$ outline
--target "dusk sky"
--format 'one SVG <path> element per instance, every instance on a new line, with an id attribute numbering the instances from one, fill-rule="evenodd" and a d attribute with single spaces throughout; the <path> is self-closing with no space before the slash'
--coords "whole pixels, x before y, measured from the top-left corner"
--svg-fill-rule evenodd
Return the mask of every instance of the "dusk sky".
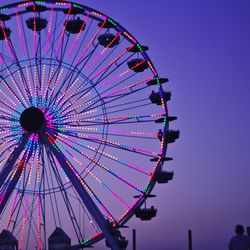
<path id="1" fill-rule="evenodd" d="M 233 233 L 235 224 L 250 225 L 249 209 L 250 203 L 249 187 L 250 169 L 249 151 L 250 147 L 250 116 L 249 112 L 250 90 L 250 2 L 246 0 L 236 1 L 179 0 L 175 1 L 161 0 L 150 1 L 140 0 L 129 0 L 123 1 L 107 0 L 97 1 L 89 0 L 80 2 L 97 9 L 112 17 L 130 31 L 141 43 L 148 45 L 150 49 L 148 53 L 162 77 L 168 77 L 170 81 L 166 89 L 171 90 L 173 97 L 169 105 L 170 114 L 178 116 L 178 120 L 170 125 L 175 129 L 181 129 L 181 139 L 169 147 L 168 155 L 174 157 L 174 161 L 164 167 L 175 171 L 175 178 L 170 184 L 157 186 L 153 192 L 158 197 L 151 201 L 158 209 L 158 217 L 150 222 L 143 222 L 133 219 L 127 224 L 133 228 L 137 228 L 138 240 L 138 249 L 148 250 L 153 249 L 162 250 L 187 249 L 187 229 L 193 229 L 194 250 L 220 250 L 227 249 L 228 242 Z"/>
<path id="2" fill-rule="evenodd" d="M 128 249 L 132 249 L 131 241 L 132 229 L 137 229 L 137 244 L 138 250 L 182 250 L 187 249 L 187 235 L 188 229 L 192 229 L 194 250 L 226 250 L 230 238 L 234 233 L 234 225 L 239 224 L 250 226 L 249 208 L 250 204 L 249 184 L 250 172 L 250 110 L 250 0 L 189 0 L 157 0 L 153 1 L 147 0 L 93 0 L 79 1 L 74 1 L 93 8 L 111 17 L 127 29 L 140 43 L 149 46 L 148 55 L 152 60 L 160 76 L 169 78 L 169 83 L 164 85 L 165 89 L 172 92 L 172 99 L 168 104 L 170 115 L 178 116 L 178 120 L 171 123 L 171 128 L 180 130 L 180 139 L 175 143 L 169 146 L 167 155 L 175 159 L 163 165 L 166 170 L 174 171 L 174 180 L 167 184 L 157 184 L 152 193 L 158 196 L 147 202 L 149 206 L 154 205 L 158 211 L 157 217 L 148 222 L 143 222 L 133 217 L 127 224 L 129 228 L 121 231 L 130 241 Z M 99 250 L 104 249 L 104 241 L 96 245 L 94 249 Z M 9 4 L 16 1 L 1 0 L 1 5 Z"/>

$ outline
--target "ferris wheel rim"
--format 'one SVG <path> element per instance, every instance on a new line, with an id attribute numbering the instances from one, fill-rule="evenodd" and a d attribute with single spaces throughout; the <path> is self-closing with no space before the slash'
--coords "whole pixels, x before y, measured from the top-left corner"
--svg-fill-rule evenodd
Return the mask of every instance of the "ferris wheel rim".
<path id="1" fill-rule="evenodd" d="M 137 201 L 135 205 L 131 207 L 131 209 L 127 211 L 127 214 L 118 220 L 118 224 L 121 226 L 125 224 L 133 215 L 136 208 L 141 206 L 144 202 L 148 195 L 152 190 L 156 182 L 154 178 L 155 173 L 161 164 L 161 157 L 165 157 L 167 149 L 167 144 L 163 142 L 162 148 L 162 152 L 158 156 L 159 158 L 152 174 L 151 179 L 145 191 Z M 135 46 L 142 47 L 142 45 L 125 29 L 121 25 L 117 23 L 112 19 L 105 15 L 100 12 L 86 6 L 69 1 L 60 1 L 57 5 L 61 5 L 62 3 L 74 5 L 74 4 L 89 11 L 94 11 L 98 14 L 95 17 L 96 20 L 101 21 L 107 20 L 110 22 L 114 22 L 117 24 L 113 28 L 117 31 L 123 31 L 122 35 L 127 39 Z M 29 1 L 25 1 L 17 3 L 10 4 L 3 7 L 0 10 L 7 8 L 16 8 L 18 3 L 22 5 L 29 4 L 35 2 L 43 4 L 56 4 L 55 1 L 45 0 L 47 1 L 35 1 L 31 2 Z M 158 74 L 146 52 L 142 50 L 140 52 L 141 54 L 151 67 L 150 68 L 153 74 L 155 79 L 159 79 Z M 102 237 L 102 234 L 99 234 L 91 240 L 86 241 L 84 244 L 90 245 L 98 238 Z M 165 111 L 163 115 L 168 116 L 167 106 L 165 101 L 162 101 L 162 105 Z M 159 83 L 158 90 L 163 92 L 162 86 Z M 167 123 L 163 132 L 164 133 L 169 129 Z M 104 20 L 100 17 L 100 15 L 106 18 Z"/>

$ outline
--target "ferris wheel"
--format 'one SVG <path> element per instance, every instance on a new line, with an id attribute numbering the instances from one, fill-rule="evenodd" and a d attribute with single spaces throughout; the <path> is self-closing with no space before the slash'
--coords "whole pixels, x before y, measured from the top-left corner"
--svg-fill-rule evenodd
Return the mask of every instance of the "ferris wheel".
<path id="1" fill-rule="evenodd" d="M 168 80 L 159 76 L 147 53 L 148 47 L 140 44 L 122 25 L 100 12 L 80 4 L 66 1 L 46 1 L 17 2 L 0 8 L 0 172 L 0 248 L 6 244 L 5 238 L 10 238 L 18 244 L 18 249 L 81 249 L 92 245 L 106 237 L 108 247 L 117 250 L 126 248 L 127 241 L 118 230 L 134 215 L 144 220 L 150 219 L 156 215 L 156 208 L 141 208 L 147 198 L 152 196 L 151 192 L 156 183 L 165 183 L 173 178 L 173 172 L 163 171 L 163 163 L 173 159 L 167 156 L 167 146 L 179 137 L 179 131 L 169 130 L 169 123 L 177 118 L 168 115 L 167 104 L 172 94 L 163 90 L 163 86 Z M 55 242 L 57 235 L 65 236 L 68 243 Z"/>

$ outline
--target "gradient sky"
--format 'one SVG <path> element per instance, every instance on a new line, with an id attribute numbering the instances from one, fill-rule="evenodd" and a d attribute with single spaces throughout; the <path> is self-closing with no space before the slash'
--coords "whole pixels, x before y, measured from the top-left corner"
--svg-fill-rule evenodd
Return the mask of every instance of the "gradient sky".
<path id="1" fill-rule="evenodd" d="M 99 10 L 116 20 L 135 36 L 141 43 L 147 45 L 150 49 L 148 53 L 161 77 L 167 77 L 171 80 L 164 88 L 172 91 L 172 99 L 169 105 L 169 114 L 178 116 L 178 120 L 171 124 L 173 129 L 180 129 L 181 137 L 177 142 L 169 147 L 168 156 L 174 157 L 174 161 L 166 164 L 164 168 L 175 171 L 174 181 L 166 185 L 158 185 L 152 192 L 158 196 L 148 203 L 158 208 L 158 216 L 150 222 L 142 222 L 134 218 L 127 223 L 131 227 L 122 231 L 131 240 L 132 228 L 137 228 L 138 250 L 181 250 L 187 249 L 187 229 L 193 229 L 194 250 L 226 250 L 228 242 L 233 233 L 235 224 L 250 225 L 249 209 L 250 205 L 249 183 L 250 175 L 250 110 L 250 0 L 174 0 L 125 0 L 94 0 L 74 1 Z M 97 250 L 103 249 L 103 242 L 95 246 Z M 1 6 L 15 1 L 2 0 Z M 128 249 L 132 248 L 130 243 Z"/>

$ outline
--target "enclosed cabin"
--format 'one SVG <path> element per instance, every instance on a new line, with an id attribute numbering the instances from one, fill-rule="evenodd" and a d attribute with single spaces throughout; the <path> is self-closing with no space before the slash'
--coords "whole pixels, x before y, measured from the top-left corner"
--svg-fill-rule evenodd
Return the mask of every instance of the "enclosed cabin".
<path id="1" fill-rule="evenodd" d="M 18 242 L 16 238 L 14 237 L 12 233 L 7 230 L 3 230 L 0 234 L 0 250 L 18 250 Z"/>
<path id="2" fill-rule="evenodd" d="M 50 236 L 48 240 L 48 242 L 49 250 L 67 250 L 71 249 L 71 239 L 69 237 L 61 228 L 57 227 L 54 231 Z"/>
<path id="3" fill-rule="evenodd" d="M 112 33 L 107 33 L 100 35 L 98 38 L 98 40 L 101 46 L 104 46 L 106 48 L 112 48 L 117 45 L 119 44 L 120 40 L 120 36 L 118 35 L 116 35 Z"/>
<path id="4" fill-rule="evenodd" d="M 70 15 L 74 17 L 68 19 L 64 22 L 64 26 L 66 31 L 72 34 L 77 34 L 81 32 L 85 29 L 86 25 L 86 24 L 81 18 L 84 13 L 84 10 L 79 8 L 73 7 L 72 8 L 68 8 L 63 11 L 65 15 Z"/>
<path id="5" fill-rule="evenodd" d="M 102 29 L 106 29 L 105 33 L 102 34 L 98 36 L 98 40 L 100 45 L 106 48 L 112 48 L 118 45 L 119 45 L 120 41 L 120 33 L 114 33 L 111 29 L 115 27 L 115 24 L 113 22 L 109 21 L 103 21 L 98 24 L 98 26 L 104 28 Z"/>
<path id="6" fill-rule="evenodd" d="M 85 26 L 86 25 L 84 21 L 79 18 L 81 17 L 79 17 L 76 19 L 70 20 L 64 23 L 65 28 L 68 32 L 73 34 L 77 34 L 84 30 Z"/>
<path id="7" fill-rule="evenodd" d="M 156 92 L 152 90 L 152 91 L 149 97 L 150 101 L 154 104 L 158 105 L 162 105 L 162 100 L 163 96 L 160 96 L 162 95 L 158 92 Z M 166 101 L 170 101 L 171 97 L 171 92 L 163 92 L 163 93 L 165 100 Z"/>
<path id="8" fill-rule="evenodd" d="M 42 18 L 40 15 L 40 13 L 46 11 L 47 9 L 47 7 L 46 6 L 34 4 L 35 5 L 31 5 L 26 8 L 27 10 L 32 12 L 37 13 L 35 17 L 30 17 L 30 18 L 26 20 L 26 24 L 29 29 L 36 32 L 40 32 L 41 31 L 47 27 L 47 23 L 48 23 L 46 19 Z"/>
<path id="9" fill-rule="evenodd" d="M 168 130 L 170 131 L 166 131 L 164 139 L 166 143 L 172 143 L 176 141 L 179 137 L 180 133 L 179 130 Z M 162 141 L 163 137 L 163 133 L 161 129 L 159 130 L 157 135 L 159 140 Z"/>
<path id="10" fill-rule="evenodd" d="M 146 51 L 149 49 L 148 47 L 143 45 L 137 44 L 134 45 L 134 46 L 127 48 L 127 51 L 131 53 L 135 53 L 136 57 L 137 58 L 131 59 L 131 60 L 127 62 L 128 68 L 136 73 L 140 73 L 149 68 L 148 62 L 143 58 L 141 58 L 141 52 Z"/>
<path id="11" fill-rule="evenodd" d="M 148 68 L 149 67 L 147 61 L 143 60 L 145 59 L 139 58 L 135 58 L 137 59 L 133 59 L 127 62 L 128 66 L 128 68 L 136 73 L 138 73 L 142 72 Z"/>
<path id="12" fill-rule="evenodd" d="M 160 184 L 167 183 L 171 180 L 173 179 L 174 174 L 173 172 L 169 172 L 162 170 L 157 170 L 155 174 L 155 178 L 158 183 Z"/>
<path id="13" fill-rule="evenodd" d="M 157 209 L 152 206 L 149 208 L 139 208 L 135 211 L 135 215 L 136 217 L 141 219 L 142 220 L 150 220 L 155 217 L 156 217 L 157 211 Z"/>
<path id="14" fill-rule="evenodd" d="M 4 14 L 0 14 L 0 19 L 1 23 L 0 28 L 0 40 L 3 40 L 8 39 L 11 33 L 11 30 L 4 25 L 5 22 L 11 19 L 10 16 Z"/>

